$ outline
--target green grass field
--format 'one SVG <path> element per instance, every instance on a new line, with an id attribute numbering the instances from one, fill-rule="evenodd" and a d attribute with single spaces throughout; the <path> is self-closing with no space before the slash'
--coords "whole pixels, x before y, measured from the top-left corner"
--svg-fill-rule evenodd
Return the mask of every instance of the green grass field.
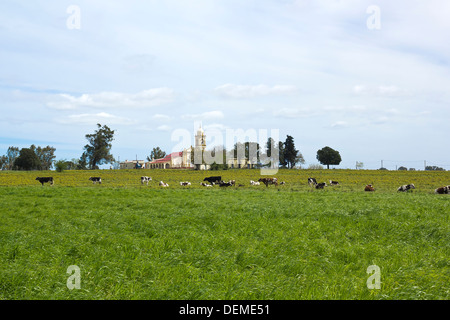
<path id="1" fill-rule="evenodd" d="M 246 299 L 450 299 L 450 196 L 433 194 L 435 188 L 450 184 L 450 172 L 397 172 L 338 170 L 282 170 L 276 175 L 286 186 L 250 186 L 248 181 L 260 178 L 258 170 L 230 170 L 221 172 L 114 170 L 92 172 L 87 171 L 45 172 L 0 172 L 0 299 L 170 299 Z M 235 179 L 246 186 L 227 188 L 204 188 L 199 185 L 204 176 L 222 174 L 224 180 Z M 342 186 L 311 191 L 305 179 L 313 175 L 318 181 L 339 180 Z M 67 268 L 72 265 L 79 266 L 81 279 L 80 289 L 69 290 Z M 381 289 L 369 289 L 367 267 L 377 265 L 380 269 Z M 34 177 L 51 175 L 55 178 L 55 185 L 41 187 Z M 410 193 L 397 193 L 396 188 L 406 183 L 414 183 L 417 189 Z M 149 186 L 140 185 L 140 175 L 150 175 L 153 179 Z M 102 176 L 103 185 L 94 185 L 88 181 L 89 176 Z M 363 192 L 365 184 L 373 184 L 377 190 L 373 193 Z M 178 181 L 191 181 L 192 187 L 180 187 Z M 157 184 L 161 180 L 170 184 L 169 188 L 160 188 Z"/>

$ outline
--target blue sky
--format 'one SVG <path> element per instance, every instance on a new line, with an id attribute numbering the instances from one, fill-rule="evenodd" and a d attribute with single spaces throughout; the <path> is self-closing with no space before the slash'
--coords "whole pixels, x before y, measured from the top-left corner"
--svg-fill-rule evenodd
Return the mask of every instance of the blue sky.
<path id="1" fill-rule="evenodd" d="M 291 134 L 308 164 L 316 164 L 316 151 L 326 145 L 339 150 L 343 159 L 340 168 L 353 168 L 356 161 L 364 162 L 366 169 L 378 169 L 381 161 L 390 169 L 400 166 L 423 168 L 423 161 L 450 169 L 448 129 L 450 114 L 450 44 L 447 40 L 450 33 L 450 2 L 443 0 L 420 1 L 292 0 L 100 1 L 3 1 L 0 6 L 0 154 L 4 154 L 9 146 L 27 147 L 32 144 L 55 146 L 57 159 L 79 158 L 86 143 L 85 134 L 94 132 L 97 122 L 116 130 L 112 153 L 121 160 L 147 157 L 153 147 L 159 146 L 168 153 L 180 147 L 177 131 L 189 132 L 193 135 L 194 127 L 201 122 L 208 137 L 227 130 L 279 130 L 280 140 Z M 67 10 L 73 4 L 79 9 L 79 28 L 70 29 L 67 22 L 74 12 Z M 368 28 L 368 21 L 377 21 L 379 28 Z M 367 9 L 374 4 L 380 16 Z"/>

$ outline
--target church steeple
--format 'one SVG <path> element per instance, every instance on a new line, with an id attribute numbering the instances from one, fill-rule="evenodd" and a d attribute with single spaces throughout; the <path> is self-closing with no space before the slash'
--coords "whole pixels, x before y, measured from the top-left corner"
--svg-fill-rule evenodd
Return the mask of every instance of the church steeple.
<path id="1" fill-rule="evenodd" d="M 195 136 L 195 147 L 201 147 L 202 149 L 202 151 L 204 151 L 206 147 L 206 137 L 201 125 L 201 123 L 199 127 Z"/>

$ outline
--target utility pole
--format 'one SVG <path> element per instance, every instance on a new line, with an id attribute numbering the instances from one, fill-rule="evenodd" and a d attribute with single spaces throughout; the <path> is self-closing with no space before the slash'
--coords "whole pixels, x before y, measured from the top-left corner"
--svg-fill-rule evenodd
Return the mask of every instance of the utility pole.
<path id="1" fill-rule="evenodd" d="M 381 160 L 381 168 L 385 168 L 383 166 L 383 160 Z"/>
<path id="2" fill-rule="evenodd" d="M 426 170 L 427 164 L 426 165 L 426 160 L 424 160 L 424 170 Z"/>

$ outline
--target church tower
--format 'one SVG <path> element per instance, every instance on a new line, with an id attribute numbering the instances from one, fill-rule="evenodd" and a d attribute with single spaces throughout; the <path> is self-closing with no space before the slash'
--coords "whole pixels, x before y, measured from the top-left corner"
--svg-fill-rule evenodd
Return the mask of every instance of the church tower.
<path id="1" fill-rule="evenodd" d="M 195 136 L 195 147 L 196 149 L 200 147 L 201 147 L 202 152 L 205 151 L 206 147 L 206 137 L 201 125 L 200 126 Z"/>

